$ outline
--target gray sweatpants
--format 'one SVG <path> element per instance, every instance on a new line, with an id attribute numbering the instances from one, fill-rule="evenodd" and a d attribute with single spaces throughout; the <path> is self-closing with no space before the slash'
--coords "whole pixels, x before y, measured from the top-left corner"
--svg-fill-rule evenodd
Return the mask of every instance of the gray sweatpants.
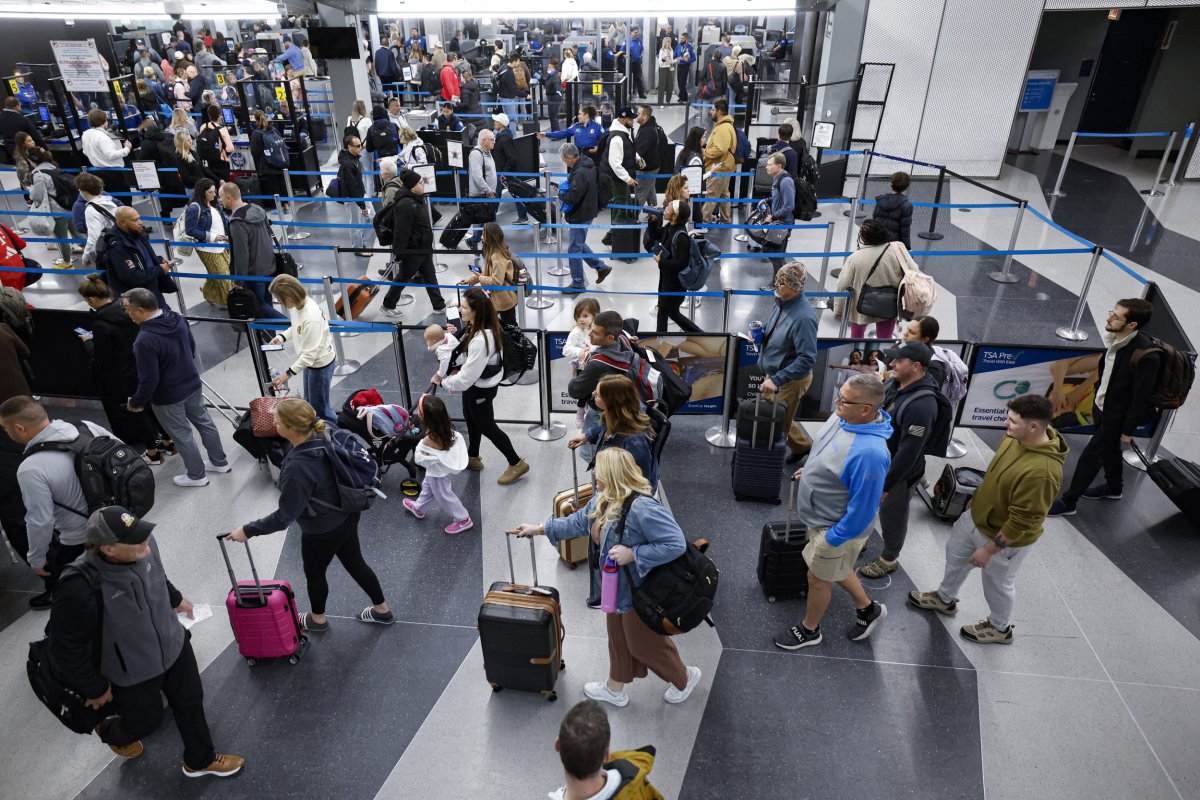
<path id="1" fill-rule="evenodd" d="M 992 557 L 982 571 L 984 595 L 990 611 L 988 618 L 992 625 L 1001 630 L 1007 629 L 1011 621 L 1015 597 L 1015 576 L 1032 546 L 1018 548 L 1008 547 Z M 943 579 L 937 591 L 943 602 L 950 603 L 957 599 L 958 592 L 967 577 L 974 568 L 970 561 L 972 553 L 987 542 L 989 538 L 974 526 L 969 509 L 955 523 L 946 546 L 946 565 Z"/>
<path id="2" fill-rule="evenodd" d="M 219 434 L 206 408 L 202 391 L 198 390 L 180 402 L 165 404 L 152 404 L 159 421 L 174 442 L 186 466 L 188 478 L 197 480 L 205 477 L 204 460 L 192 434 L 192 426 L 198 431 L 211 463 L 216 466 L 225 466 L 227 459 Z"/>

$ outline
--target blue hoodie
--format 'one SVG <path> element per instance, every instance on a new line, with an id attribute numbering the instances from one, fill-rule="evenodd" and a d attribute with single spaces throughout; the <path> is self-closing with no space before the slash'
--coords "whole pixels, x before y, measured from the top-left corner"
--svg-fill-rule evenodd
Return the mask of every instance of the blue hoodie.
<path id="1" fill-rule="evenodd" d="M 882 409 L 874 422 L 863 424 L 849 424 L 837 416 L 831 417 L 815 438 L 797 490 L 795 513 L 798 520 L 810 528 L 827 528 L 825 536 L 828 543 L 835 546 L 867 534 L 878 509 L 890 460 L 887 443 L 892 433 L 891 418 Z"/>
<path id="2" fill-rule="evenodd" d="M 162 405 L 180 402 L 199 390 L 202 384 L 194 361 L 195 343 L 187 320 L 168 309 L 162 309 L 162 313 L 142 323 L 133 346 L 139 380 L 138 387 L 130 401 L 132 408 L 144 408 L 151 402 Z"/>

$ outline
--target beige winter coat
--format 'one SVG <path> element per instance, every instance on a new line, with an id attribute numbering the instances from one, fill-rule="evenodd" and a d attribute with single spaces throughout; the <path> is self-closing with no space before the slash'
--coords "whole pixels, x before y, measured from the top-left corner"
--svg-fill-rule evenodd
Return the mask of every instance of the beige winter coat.
<path id="1" fill-rule="evenodd" d="M 849 322 L 853 324 L 866 324 L 882 321 L 878 318 L 865 316 L 857 312 L 858 296 L 876 260 L 882 251 L 886 250 L 869 282 L 870 286 L 884 286 L 899 287 L 904 276 L 901 259 L 897 249 L 890 248 L 889 244 L 862 247 L 847 259 L 838 280 L 837 291 L 853 290 L 854 294 L 850 299 Z M 839 298 L 835 304 L 835 314 L 840 317 L 846 301 Z"/>

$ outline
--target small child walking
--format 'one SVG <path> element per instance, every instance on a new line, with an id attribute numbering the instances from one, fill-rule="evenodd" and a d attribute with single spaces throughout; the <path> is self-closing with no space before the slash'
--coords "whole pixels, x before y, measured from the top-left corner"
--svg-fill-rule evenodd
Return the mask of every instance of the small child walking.
<path id="1" fill-rule="evenodd" d="M 599 302 L 593 298 L 582 298 L 576 304 L 573 311 L 573 316 L 576 324 L 569 333 L 563 349 L 563 356 L 570 360 L 574 371 L 576 376 L 586 359 L 590 349 L 589 335 L 595 318 L 600 312 Z M 575 423 L 576 428 L 582 428 L 586 410 L 586 400 L 579 400 Z"/>
<path id="2" fill-rule="evenodd" d="M 417 499 L 405 498 L 403 506 L 419 520 L 426 516 L 426 508 L 435 501 L 454 521 L 444 529 L 447 534 L 458 534 L 473 527 L 473 523 L 467 511 L 452 489 L 451 478 L 466 467 L 468 455 L 465 438 L 454 429 L 444 402 L 433 395 L 424 395 L 418 405 L 418 411 L 425 436 L 415 449 L 415 462 L 427 470 Z"/>

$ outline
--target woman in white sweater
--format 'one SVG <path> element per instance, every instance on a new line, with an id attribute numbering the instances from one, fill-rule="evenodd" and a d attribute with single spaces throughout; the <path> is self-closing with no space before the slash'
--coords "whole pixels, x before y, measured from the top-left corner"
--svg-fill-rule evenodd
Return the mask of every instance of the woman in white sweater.
<path id="1" fill-rule="evenodd" d="M 509 465 L 498 479 L 498 484 L 507 485 L 513 483 L 529 471 L 529 466 L 516 452 L 509 438 L 496 424 L 493 403 L 504 374 L 502 353 L 503 341 L 499 318 L 487 295 L 479 287 L 472 287 L 462 294 L 459 310 L 465 328 L 450 360 L 449 374 L 444 377 L 436 373 L 430 381 L 453 392 L 461 392 L 463 411 L 468 430 L 468 469 L 479 471 L 484 468 L 480 453 L 481 437 L 486 436 L 505 457 Z"/>
<path id="2" fill-rule="evenodd" d="M 271 282 L 270 293 L 285 308 L 291 323 L 290 327 L 272 339 L 271 344 L 281 344 L 290 339 L 295 341 L 296 358 L 290 368 L 271 382 L 277 391 L 287 384 L 291 378 L 303 372 L 304 378 L 304 398 L 316 411 L 319 417 L 336 425 L 336 415 L 329 401 L 330 388 L 336 361 L 329 324 L 318 303 L 309 299 L 303 285 L 299 280 L 288 275 L 280 275 Z"/>

